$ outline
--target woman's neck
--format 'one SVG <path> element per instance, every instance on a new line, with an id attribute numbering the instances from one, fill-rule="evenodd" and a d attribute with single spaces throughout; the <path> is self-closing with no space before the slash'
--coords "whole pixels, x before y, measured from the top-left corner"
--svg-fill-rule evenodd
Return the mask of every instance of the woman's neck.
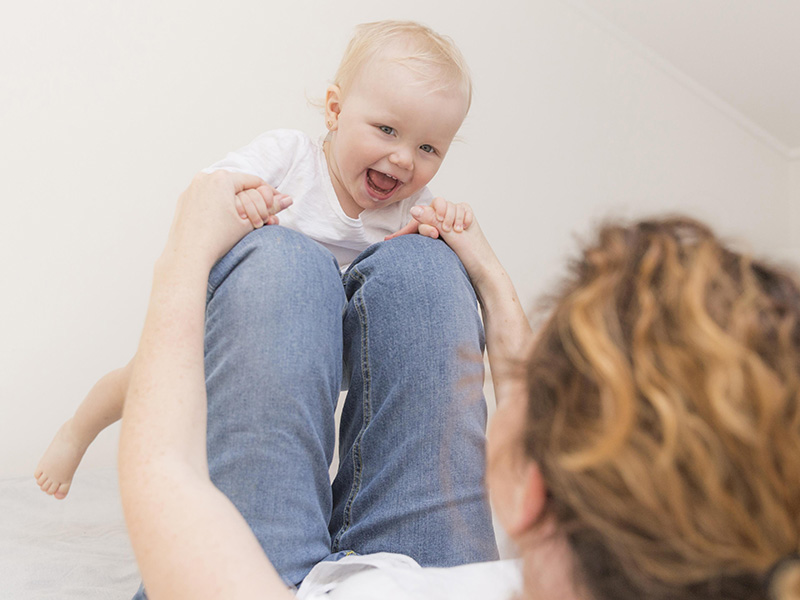
<path id="1" fill-rule="evenodd" d="M 534 532 L 529 532 L 516 542 L 521 551 L 524 586 L 522 598 L 526 600 L 589 600 L 589 596 L 581 592 L 573 570 L 573 555 L 564 534 L 547 525 L 542 525 Z"/>

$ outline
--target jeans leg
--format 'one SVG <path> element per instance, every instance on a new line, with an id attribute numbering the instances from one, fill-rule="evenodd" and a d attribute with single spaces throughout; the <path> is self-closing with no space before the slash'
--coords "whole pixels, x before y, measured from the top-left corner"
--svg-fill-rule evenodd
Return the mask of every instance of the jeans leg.
<path id="1" fill-rule="evenodd" d="M 333 454 L 335 429 L 334 412 L 341 385 L 342 361 L 342 313 L 345 301 L 338 264 L 329 252 L 303 235 L 279 226 L 267 226 L 249 234 L 215 265 L 210 275 L 206 318 L 205 361 L 208 402 L 208 450 L 210 475 L 215 485 L 228 496 L 247 521 L 274 566 L 288 584 L 297 585 L 312 567 L 330 554 L 329 522 L 332 502 L 328 470 Z"/>
<path id="2" fill-rule="evenodd" d="M 210 276 L 206 331 L 206 373 L 209 402 L 209 467 L 213 482 L 233 501 L 250 525 L 274 566 L 288 583 L 298 584 L 315 564 L 331 553 L 328 527 L 331 511 L 331 491 L 328 470 L 334 449 L 334 411 L 341 383 L 343 289 L 337 263 L 328 251 L 299 233 L 280 227 L 266 227 L 252 233 L 219 262 Z"/>
<path id="3" fill-rule="evenodd" d="M 373 245 L 358 257 L 344 277 L 347 300 L 344 325 L 344 361 L 351 378 L 340 430 L 340 469 L 333 486 L 334 508 L 330 527 L 333 551 L 348 549 L 361 553 L 389 551 L 407 554 L 424 566 L 449 566 L 498 558 L 484 483 L 486 404 L 482 393 L 484 336 L 474 291 L 458 258 L 443 242 L 412 234 Z"/>

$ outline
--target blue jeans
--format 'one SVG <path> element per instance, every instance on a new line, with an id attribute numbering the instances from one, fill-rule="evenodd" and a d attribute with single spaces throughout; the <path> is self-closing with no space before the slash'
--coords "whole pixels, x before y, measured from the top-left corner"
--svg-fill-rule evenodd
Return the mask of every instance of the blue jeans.
<path id="1" fill-rule="evenodd" d="M 275 225 L 253 231 L 214 266 L 209 279 L 205 343 L 205 362 L 208 397 L 208 457 L 212 481 L 239 508 L 274 566 L 288 584 L 298 585 L 316 563 L 349 553 L 398 552 L 412 557 L 424 566 L 450 566 L 498 558 L 483 482 L 486 409 L 482 393 L 484 336 L 474 291 L 459 260 L 444 242 L 410 234 L 366 249 L 342 276 L 333 254 L 302 234 Z M 340 468 L 331 486 L 328 470 L 334 454 L 334 413 L 344 376 L 347 392 L 340 428 Z"/>

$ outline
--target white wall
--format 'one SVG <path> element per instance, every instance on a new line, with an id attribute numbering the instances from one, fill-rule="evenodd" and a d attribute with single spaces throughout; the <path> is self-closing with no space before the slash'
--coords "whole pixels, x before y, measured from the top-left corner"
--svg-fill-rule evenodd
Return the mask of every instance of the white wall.
<path id="1" fill-rule="evenodd" d="M 408 0 L 401 4 L 369 0 L 254 2 L 76 0 L 71 2 L 33 0 L 9 6 L 0 25 L 0 176 L 0 248 L 3 254 L 0 332 L 0 475 L 29 476 L 50 438 L 101 374 L 127 361 L 135 349 L 147 299 L 151 266 L 164 240 L 176 196 L 197 170 L 266 129 L 292 126 L 317 136 L 323 129 L 322 119 L 304 100 L 322 94 L 355 23 L 382 18 L 414 18 L 454 37 L 473 68 L 477 91 L 472 112 L 433 187 L 442 196 L 471 203 L 527 303 L 542 291 L 560 269 L 575 232 L 584 232 L 601 217 L 682 210 L 713 222 L 725 233 L 748 238 L 759 252 L 786 249 L 800 234 L 796 209 L 790 226 L 788 161 L 602 27 L 557 0 L 503 0 L 465 5 L 464 0 Z M 83 468 L 114 464 L 116 430 L 111 430 L 90 449 Z"/>
<path id="2" fill-rule="evenodd" d="M 800 158 L 795 158 L 792 162 L 789 168 L 790 174 L 789 173 L 790 184 L 788 198 L 788 213 L 790 228 L 790 234 L 786 245 L 785 258 L 796 265 L 800 264 Z"/>

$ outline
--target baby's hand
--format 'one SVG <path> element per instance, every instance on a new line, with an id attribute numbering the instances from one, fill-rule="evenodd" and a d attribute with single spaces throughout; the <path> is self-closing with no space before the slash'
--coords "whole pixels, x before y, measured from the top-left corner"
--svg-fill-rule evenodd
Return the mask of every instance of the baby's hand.
<path id="1" fill-rule="evenodd" d="M 265 225 L 274 225 L 279 224 L 278 216 L 274 213 L 291 203 L 291 198 L 286 194 L 279 192 L 266 183 L 257 188 L 244 190 L 236 194 L 235 201 L 236 210 L 242 219 L 248 219 L 255 230 Z"/>
<path id="2" fill-rule="evenodd" d="M 432 213 L 434 220 L 430 223 L 424 223 L 414 218 L 402 229 L 386 237 L 385 241 L 403 235 L 413 233 L 418 233 L 435 239 L 439 237 L 441 232 L 448 233 L 452 231 L 459 233 L 469 228 L 474 218 L 471 207 L 466 203 L 455 204 L 437 196 L 431 203 Z M 412 208 L 412 218 L 414 213 Z"/>
<path id="3" fill-rule="evenodd" d="M 187 258 L 207 264 L 209 268 L 243 237 L 252 231 L 255 226 L 251 221 L 251 216 L 260 226 L 269 221 L 271 216 L 293 203 L 289 197 L 278 198 L 270 192 L 265 194 L 270 200 L 268 205 L 260 189 L 269 187 L 257 176 L 220 170 L 210 174 L 201 173 L 196 176 L 190 185 L 179 197 L 164 254 Z M 250 205 L 251 211 L 245 210 L 244 216 L 235 208 L 240 202 L 243 209 Z M 265 217 L 260 216 L 266 207 Z"/>
<path id="4" fill-rule="evenodd" d="M 461 203 L 455 204 L 437 196 L 431 203 L 438 225 L 437 228 L 446 233 L 453 231 L 459 233 L 469 228 L 473 221 L 474 216 L 470 205 L 466 203 Z"/>

